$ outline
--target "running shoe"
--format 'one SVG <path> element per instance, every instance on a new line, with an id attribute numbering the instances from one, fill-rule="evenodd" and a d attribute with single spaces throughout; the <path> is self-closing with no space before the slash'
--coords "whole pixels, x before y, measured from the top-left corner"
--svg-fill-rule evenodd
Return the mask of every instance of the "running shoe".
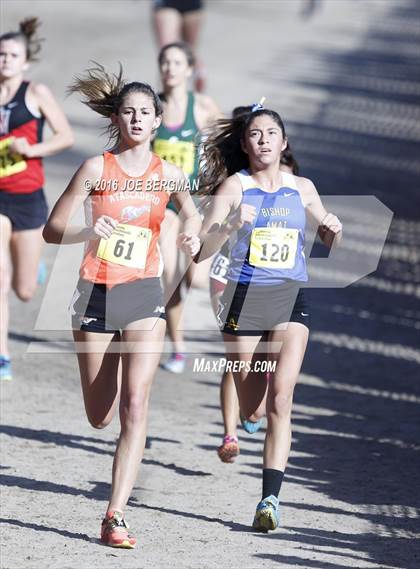
<path id="1" fill-rule="evenodd" d="M 255 422 L 251 421 L 248 420 L 241 416 L 240 418 L 242 426 L 247 433 L 251 434 L 256 433 L 261 427 L 262 423 L 262 419 Z"/>
<path id="2" fill-rule="evenodd" d="M 45 284 L 47 277 L 47 268 L 45 262 L 41 260 L 38 267 L 37 280 L 37 285 L 41 285 Z"/>
<path id="3" fill-rule="evenodd" d="M 112 547 L 119 548 L 133 549 L 136 545 L 136 539 L 128 533 L 129 526 L 124 520 L 122 512 L 118 511 L 110 511 L 112 512 L 107 512 L 101 526 L 101 541 L 105 544 Z"/>
<path id="4" fill-rule="evenodd" d="M 11 363 L 10 359 L 6 356 L 0 355 L 0 380 L 12 380 L 12 376 Z"/>
<path id="5" fill-rule="evenodd" d="M 270 496 L 261 500 L 257 506 L 255 516 L 253 522 L 253 528 L 259 531 L 267 532 L 270 530 L 274 530 L 278 527 L 280 522 L 279 515 L 279 500 L 273 495 Z"/>
<path id="6" fill-rule="evenodd" d="M 163 364 L 160 366 L 165 370 L 175 374 L 180 374 L 184 371 L 186 363 L 186 356 L 181 353 L 175 353 Z"/>
<path id="7" fill-rule="evenodd" d="M 233 463 L 238 455 L 240 454 L 240 451 L 238 442 L 238 438 L 235 436 L 226 435 L 223 439 L 223 443 L 218 449 L 218 455 L 221 461 L 225 463 Z"/>

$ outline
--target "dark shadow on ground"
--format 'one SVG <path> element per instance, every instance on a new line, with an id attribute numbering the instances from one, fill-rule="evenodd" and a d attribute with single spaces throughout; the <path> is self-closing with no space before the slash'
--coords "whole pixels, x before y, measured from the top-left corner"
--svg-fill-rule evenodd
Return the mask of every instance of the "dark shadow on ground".
<path id="1" fill-rule="evenodd" d="M 59 484 L 48 481 L 37 480 L 25 477 L 0 474 L 0 485 L 7 487 L 17 487 L 24 490 L 28 490 L 36 492 L 44 492 L 62 495 L 82 496 L 89 499 L 99 501 L 105 501 L 110 495 L 104 496 L 102 484 L 97 485 L 93 490 L 88 490 L 77 488 L 63 484 Z M 134 498 L 130 498 L 128 504 L 134 507 L 139 507 Z"/>
<path id="2" fill-rule="evenodd" d="M 158 511 L 162 513 L 169 514 L 185 518 L 203 521 L 213 523 L 218 523 L 223 525 L 227 527 L 232 531 L 237 531 L 244 532 L 255 533 L 252 527 L 241 524 L 236 523 L 232 521 L 226 521 L 220 518 L 214 518 L 206 516 L 202 514 L 197 514 L 190 512 L 186 512 L 178 510 L 143 504 L 142 503 L 141 508 L 156 511 Z"/>
<path id="3" fill-rule="evenodd" d="M 85 534 L 79 533 L 70 532 L 66 530 L 60 530 L 60 529 L 40 524 L 25 522 L 18 520 L 10 518 L 0 518 L 0 524 L 11 525 L 16 527 L 29 529 L 33 530 L 37 532 L 43 532 L 54 533 L 62 536 L 66 538 L 79 540 L 84 541 L 90 541 L 89 536 Z"/>

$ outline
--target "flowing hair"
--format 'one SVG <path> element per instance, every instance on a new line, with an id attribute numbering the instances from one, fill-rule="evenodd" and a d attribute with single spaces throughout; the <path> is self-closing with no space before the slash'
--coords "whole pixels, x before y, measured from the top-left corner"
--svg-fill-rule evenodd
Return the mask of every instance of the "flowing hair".
<path id="1" fill-rule="evenodd" d="M 297 176 L 299 175 L 299 165 L 292 152 L 289 142 L 287 142 L 287 146 L 286 147 L 281 154 L 280 163 L 290 168 L 291 169 L 293 174 Z"/>
<path id="2" fill-rule="evenodd" d="M 221 119 L 216 121 L 215 125 L 206 131 L 206 137 L 203 144 L 203 150 L 200 163 L 199 186 L 198 195 L 212 195 L 225 179 L 244 168 L 249 168 L 249 158 L 242 148 L 242 144 L 246 131 L 254 119 L 259 116 L 266 115 L 273 119 L 281 129 L 283 138 L 287 137 L 282 119 L 277 112 L 267 109 L 260 109 L 250 113 L 247 107 L 240 107 L 246 111 L 238 113 L 230 119 Z"/>
<path id="3" fill-rule="evenodd" d="M 82 102 L 97 113 L 106 118 L 111 118 L 112 113 L 117 115 L 125 97 L 131 93 L 142 93 L 148 96 L 152 100 L 156 116 L 161 116 L 163 111 L 162 105 L 160 99 L 150 85 L 140 82 L 134 82 L 126 83 L 123 77 L 123 69 L 120 62 L 118 73 L 108 73 L 100 63 L 93 62 L 95 66 L 87 69 L 84 76 L 75 76 L 73 83 L 67 89 L 67 93 L 80 93 L 83 97 Z M 105 128 L 109 138 L 108 143 L 118 143 L 120 135 L 119 127 L 110 122 Z"/>
<path id="4" fill-rule="evenodd" d="M 45 39 L 37 37 L 37 32 L 42 22 L 36 16 L 22 20 L 19 24 L 19 31 L 8 32 L 1 35 L 0 37 L 0 41 L 13 40 L 21 42 L 25 46 L 26 54 L 26 61 L 36 61 L 38 60 L 37 56 L 41 49 L 41 45 L 44 40 Z"/>

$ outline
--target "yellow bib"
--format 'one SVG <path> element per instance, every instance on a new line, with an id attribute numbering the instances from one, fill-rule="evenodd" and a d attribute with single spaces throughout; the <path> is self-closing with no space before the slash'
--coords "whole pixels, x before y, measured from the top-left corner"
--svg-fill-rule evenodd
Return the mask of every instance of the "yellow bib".
<path id="1" fill-rule="evenodd" d="M 153 232 L 149 229 L 121 223 L 114 230 L 111 236 L 107 239 L 101 238 L 97 252 L 97 257 L 113 263 L 133 268 L 141 269 L 145 268 L 148 249 Z"/>
<path id="2" fill-rule="evenodd" d="M 265 228 L 255 228 L 252 232 L 251 237 L 249 261 L 252 266 L 277 269 L 290 269 L 294 267 L 298 241 L 299 230 L 275 227 L 269 227 Z"/>
<path id="3" fill-rule="evenodd" d="M 153 150 L 158 156 L 179 167 L 188 175 L 192 175 L 194 171 L 195 161 L 195 147 L 193 141 L 175 141 L 171 142 L 170 140 L 162 139 L 155 139 Z"/>
<path id="4" fill-rule="evenodd" d="M 24 171 L 27 167 L 27 163 L 21 155 L 17 153 L 10 153 L 9 149 L 12 142 L 12 138 L 10 137 L 0 141 L 0 178 L 8 176 Z"/>

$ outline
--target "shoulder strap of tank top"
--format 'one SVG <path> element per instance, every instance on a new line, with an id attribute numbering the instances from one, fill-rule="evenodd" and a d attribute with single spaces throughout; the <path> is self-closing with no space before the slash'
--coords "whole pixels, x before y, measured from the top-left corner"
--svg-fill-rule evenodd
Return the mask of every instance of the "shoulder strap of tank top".
<path id="1" fill-rule="evenodd" d="M 104 164 L 115 164 L 116 161 L 114 155 L 109 151 L 105 151 L 103 152 Z"/>
<path id="2" fill-rule="evenodd" d="M 237 172 L 236 173 L 236 174 L 240 181 L 242 188 L 243 192 L 251 188 L 255 188 L 256 186 L 254 181 L 249 173 L 246 169 L 242 169 L 241 171 Z"/>
<path id="3" fill-rule="evenodd" d="M 102 155 L 104 160 L 102 172 L 101 177 L 105 179 L 112 177 L 112 169 L 115 165 L 119 166 L 116 163 L 115 158 L 112 154 L 112 153 L 108 151 L 104 151 Z"/>
<path id="4" fill-rule="evenodd" d="M 15 95 L 11 101 L 9 102 L 20 102 L 25 103 L 25 97 L 27 89 L 28 89 L 29 83 L 28 81 L 22 81 Z"/>
<path id="5" fill-rule="evenodd" d="M 294 175 L 290 173 L 282 171 L 283 185 L 289 187 L 293 189 L 298 190 L 296 180 Z"/>
<path id="6" fill-rule="evenodd" d="M 162 160 L 157 154 L 153 153 L 152 154 L 152 158 L 148 168 L 144 175 L 149 175 L 157 169 L 162 167 Z"/>
<path id="7" fill-rule="evenodd" d="M 189 90 L 188 95 L 188 99 L 186 116 L 184 126 L 184 128 L 192 128 L 197 129 L 196 122 L 195 124 L 194 109 L 195 97 L 193 92 Z"/>

